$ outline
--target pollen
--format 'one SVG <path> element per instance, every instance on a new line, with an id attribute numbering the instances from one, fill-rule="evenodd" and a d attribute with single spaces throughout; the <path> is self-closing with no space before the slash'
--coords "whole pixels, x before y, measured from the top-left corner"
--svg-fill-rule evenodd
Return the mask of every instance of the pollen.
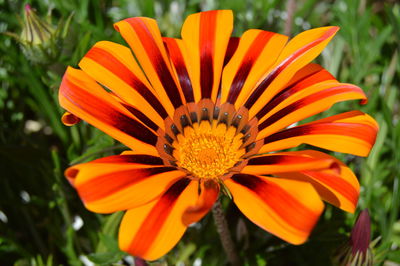
<path id="1" fill-rule="evenodd" d="M 225 125 L 221 125 L 213 129 L 208 121 L 203 121 L 201 125 L 195 129 L 191 128 L 185 131 L 184 136 L 178 138 L 179 142 L 175 144 L 174 156 L 177 161 L 177 165 L 181 168 L 185 169 L 194 177 L 201 178 L 218 178 L 228 173 L 230 169 L 234 167 L 236 163 L 240 161 L 241 156 L 245 153 L 244 149 L 239 149 L 242 143 L 241 139 L 241 135 L 234 135 L 228 131 L 234 132 L 236 130 L 232 127 L 227 130 Z"/>

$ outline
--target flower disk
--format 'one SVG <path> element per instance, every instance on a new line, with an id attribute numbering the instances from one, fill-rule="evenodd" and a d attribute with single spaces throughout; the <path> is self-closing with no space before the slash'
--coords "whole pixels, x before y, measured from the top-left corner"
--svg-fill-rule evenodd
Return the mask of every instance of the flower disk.
<path id="1" fill-rule="evenodd" d="M 180 168 L 187 169 L 190 174 L 198 178 L 217 178 L 229 172 L 229 169 L 233 167 L 239 160 L 243 152 L 238 151 L 241 145 L 240 137 L 234 137 L 227 133 L 226 126 L 222 126 L 218 128 L 211 128 L 210 123 L 208 122 L 203 122 L 201 126 L 195 125 L 199 128 L 196 130 L 188 128 L 182 137 L 178 136 L 179 141 L 176 145 L 174 156 L 177 160 L 177 164 Z M 214 133 L 209 133 L 209 131 L 219 131 Z"/>
<path id="2" fill-rule="evenodd" d="M 165 128 L 170 129 L 170 132 L 159 138 L 157 146 L 160 147 L 159 153 L 166 163 L 179 168 L 187 172 L 188 176 L 197 179 L 213 179 L 219 182 L 236 172 L 239 172 L 247 162 L 246 158 L 257 152 L 256 146 L 253 141 L 256 137 L 258 130 L 247 121 L 248 113 L 246 109 L 242 108 L 240 112 L 236 112 L 233 105 L 227 103 L 220 107 L 216 105 L 209 100 L 203 100 L 196 104 L 192 104 L 189 106 L 183 106 L 177 109 L 174 117 L 176 118 L 170 126 L 166 120 Z M 256 119 L 251 124 L 257 124 Z"/>

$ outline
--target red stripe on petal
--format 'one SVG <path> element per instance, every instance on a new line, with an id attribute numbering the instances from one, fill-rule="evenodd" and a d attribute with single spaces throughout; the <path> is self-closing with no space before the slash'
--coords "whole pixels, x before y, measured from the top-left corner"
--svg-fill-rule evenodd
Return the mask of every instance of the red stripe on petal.
<path id="1" fill-rule="evenodd" d="M 157 124 L 156 124 L 142 112 L 136 108 L 132 106 L 125 104 L 121 103 L 126 109 L 142 122 L 147 126 L 155 131 L 157 131 L 159 128 Z"/>
<path id="2" fill-rule="evenodd" d="M 105 157 L 92 161 L 92 163 L 129 163 L 140 164 L 153 165 L 157 165 L 161 166 L 164 165 L 163 160 L 159 157 L 154 156 L 150 155 L 139 154 L 135 155 L 117 155 Z"/>
<path id="3" fill-rule="evenodd" d="M 280 187 L 273 183 L 267 183 L 256 176 L 252 175 L 238 174 L 231 177 L 233 181 L 247 188 L 257 194 L 262 200 L 291 226 L 301 231 L 310 232 L 314 226 L 316 221 L 305 220 L 304 217 L 314 217 L 315 213 L 293 198 L 290 194 Z M 297 212 L 287 212 L 284 210 L 293 210 L 294 208 Z"/>
<path id="4" fill-rule="evenodd" d="M 161 116 L 164 120 L 168 116 L 167 112 L 155 95 L 151 92 L 147 86 L 138 78 L 123 64 L 116 58 L 113 55 L 102 49 L 97 47 L 94 47 L 84 56 L 96 62 L 104 67 L 117 76 L 126 83 L 134 89 L 148 101 Z"/>
<path id="5" fill-rule="evenodd" d="M 264 141 L 265 144 L 281 140 L 304 135 L 311 135 L 316 134 L 320 135 L 326 134 L 332 135 L 349 136 L 354 138 L 361 139 L 372 145 L 375 141 L 376 135 L 376 129 L 368 125 L 363 124 L 345 123 L 318 123 L 314 124 L 311 124 L 299 126 L 287 129 L 276 133 L 272 135 L 265 138 Z"/>
<path id="6" fill-rule="evenodd" d="M 232 57 L 236 51 L 238 47 L 240 39 L 239 37 L 231 37 L 229 41 L 226 53 L 224 58 L 224 62 L 223 66 L 227 65 Z"/>
<path id="7" fill-rule="evenodd" d="M 170 100 L 175 108 L 177 108 L 183 104 L 180 95 L 179 90 L 163 57 L 161 53 L 160 49 L 157 45 L 149 29 L 143 21 L 139 18 L 130 18 L 125 20 L 127 22 L 133 27 L 147 54 L 148 54 L 152 64 Z"/>
<path id="8" fill-rule="evenodd" d="M 359 88 L 355 86 L 350 85 L 338 84 L 338 86 L 334 87 L 318 92 L 307 97 L 299 100 L 291 104 L 280 110 L 271 116 L 259 125 L 259 131 L 269 126 L 291 113 L 308 105 L 316 102 L 321 101 L 331 96 L 353 92 L 359 93 L 360 95 L 364 95 L 363 91 Z M 331 106 L 328 105 L 327 108 Z"/>
<path id="9" fill-rule="evenodd" d="M 358 200 L 359 192 L 348 182 L 342 178 L 341 179 L 340 175 L 329 174 L 325 172 L 311 171 L 302 171 L 302 173 L 314 179 L 332 189 L 336 191 L 346 198 L 351 202 L 356 204 Z"/>
<path id="10" fill-rule="evenodd" d="M 164 37 L 163 39 L 165 43 L 168 50 L 168 52 L 176 70 L 182 90 L 183 93 L 186 100 L 186 102 L 194 102 L 194 98 L 192 85 L 183 56 L 179 47 L 175 39 L 171 38 L 166 38 Z"/>
<path id="11" fill-rule="evenodd" d="M 231 103 L 235 102 L 253 66 L 253 65 L 263 50 L 266 45 L 274 34 L 274 33 L 266 31 L 260 31 L 260 32 L 251 45 L 248 50 L 235 76 L 230 89 L 228 96 L 227 102 Z"/>
<path id="12" fill-rule="evenodd" d="M 211 98 L 212 91 L 214 79 L 214 75 L 213 71 L 214 67 L 213 63 L 214 45 L 216 25 L 216 19 L 219 11 L 210 11 L 201 13 L 200 20 L 200 36 L 199 40 L 200 54 L 200 76 L 201 92 L 202 98 Z"/>
<path id="13" fill-rule="evenodd" d="M 246 108 L 250 109 L 253 105 L 259 98 L 279 74 L 289 65 L 309 50 L 325 40 L 330 36 L 334 34 L 338 29 L 334 27 L 324 33 L 321 37 L 316 40 L 309 43 L 296 51 L 288 57 L 267 75 L 267 77 L 263 80 L 261 82 L 252 93 L 244 105 Z"/>
<path id="14" fill-rule="evenodd" d="M 148 144 L 155 145 L 157 141 L 157 136 L 141 123 L 112 108 L 107 102 L 87 92 L 64 77 L 60 88 L 60 92 L 65 98 L 76 106 L 105 123 L 110 125 L 116 128 L 122 132 Z"/>
<path id="15" fill-rule="evenodd" d="M 145 254 L 155 240 L 165 221 L 169 215 L 173 208 L 180 195 L 190 183 L 190 179 L 184 178 L 178 181 L 171 186 L 162 197 L 161 197 L 145 219 L 140 229 L 130 244 L 130 248 L 128 248 L 128 253 L 134 246 L 135 254 Z"/>
<path id="16" fill-rule="evenodd" d="M 316 159 L 309 157 L 304 157 L 292 155 L 268 155 L 270 156 L 265 156 L 252 158 L 248 160 L 248 165 L 264 165 L 285 164 L 297 163 L 296 164 L 318 161 Z"/>
<path id="17" fill-rule="evenodd" d="M 325 69 L 309 74 L 283 90 L 273 97 L 270 102 L 263 107 L 256 115 L 259 120 L 286 99 L 295 93 L 315 84 L 328 80 L 335 80 L 335 78 L 327 71 Z"/>
<path id="18" fill-rule="evenodd" d="M 117 174 L 113 173 L 103 175 L 95 178 L 76 187 L 80 196 L 85 203 L 102 199 L 137 183 L 151 176 L 167 172 L 177 170 L 173 167 L 155 167 L 153 168 L 148 168 L 134 169 L 118 172 Z M 92 187 L 96 187 L 96 189 L 91 189 Z"/>

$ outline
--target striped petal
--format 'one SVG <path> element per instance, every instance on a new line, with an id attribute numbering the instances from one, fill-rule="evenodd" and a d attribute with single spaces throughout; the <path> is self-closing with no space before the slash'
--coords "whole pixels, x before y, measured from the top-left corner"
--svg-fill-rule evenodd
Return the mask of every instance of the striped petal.
<path id="1" fill-rule="evenodd" d="M 305 242 L 323 210 L 324 206 L 319 196 L 312 186 L 308 183 L 278 178 L 272 178 L 252 175 L 238 174 L 224 181 L 231 193 L 234 201 L 243 214 L 258 226 L 292 244 L 301 244 Z"/>
<path id="2" fill-rule="evenodd" d="M 134 18 L 129 18 L 114 24 L 114 26 L 121 34 L 130 46 L 139 62 L 148 79 L 152 85 L 167 111 L 170 116 L 173 117 L 173 111 L 184 103 L 183 93 L 179 90 L 178 81 L 175 76 L 171 67 L 169 59 L 163 43 L 159 29 L 155 20 L 153 19 L 141 17 L 136 17 Z"/>
<path id="3" fill-rule="evenodd" d="M 222 82 L 221 103 L 228 102 L 233 104 L 237 103 L 236 106 L 237 109 L 243 104 L 244 98 L 253 89 L 257 82 L 268 70 L 275 62 L 286 43 L 288 38 L 285 36 L 271 32 L 253 29 L 245 32 L 240 39 L 238 47 L 235 53 L 223 72 Z"/>
<path id="4" fill-rule="evenodd" d="M 183 25 L 181 35 L 187 49 L 190 60 L 190 74 L 194 91 L 195 101 L 198 102 L 204 98 L 211 98 L 215 103 L 216 101 L 220 85 L 220 80 L 225 56 L 233 27 L 233 18 L 232 11 L 228 10 L 214 10 L 193 14 L 187 17 Z"/>
<path id="5" fill-rule="evenodd" d="M 278 93 L 279 93 L 295 74 L 299 70 L 306 65 L 316 57 L 317 57 L 339 29 L 338 27 L 323 27 L 302 32 L 292 39 L 289 42 L 282 51 L 275 63 L 264 75 L 258 82 L 254 90 L 250 94 L 244 104 L 245 107 L 249 109 L 250 118 L 251 117 L 258 113 L 262 108 L 267 103 Z"/>
<path id="6" fill-rule="evenodd" d="M 67 126 L 71 126 L 75 125 L 81 121 L 81 119 L 72 114 L 68 112 L 66 112 L 62 115 L 61 119 L 62 123 Z"/>
<path id="7" fill-rule="evenodd" d="M 324 158 L 316 157 L 311 155 L 305 151 L 292 151 L 290 152 L 286 152 L 269 154 L 256 156 L 249 159 L 247 165 L 243 168 L 241 172 L 246 174 L 261 175 L 267 175 L 279 173 L 294 172 L 308 170 L 320 170 L 327 169 L 336 168 L 336 161 L 332 158 Z"/>
<path id="8" fill-rule="evenodd" d="M 188 67 L 189 67 L 186 48 L 182 40 L 172 38 L 168 38 L 164 37 L 163 40 L 166 47 L 173 67 L 175 71 L 174 71 L 180 84 L 181 89 L 185 98 L 186 102 L 194 102 L 194 97 L 192 85 L 189 75 Z"/>
<path id="9" fill-rule="evenodd" d="M 148 154 L 159 155 L 155 147 L 157 140 L 157 135 L 149 128 L 140 122 L 123 106 L 90 77 L 82 71 L 69 67 L 64 75 L 59 92 L 59 101 L 61 106 L 69 112 L 103 131 L 107 134 L 123 143 L 132 149 L 136 149 Z"/>
<path id="10" fill-rule="evenodd" d="M 160 132 L 159 129 L 164 129 L 164 123 L 161 124 L 163 125 L 158 125 L 151 119 L 145 114 L 147 110 L 143 110 L 143 108 L 139 107 L 135 107 L 121 99 L 121 98 L 111 91 L 109 93 L 112 98 L 113 98 L 119 103 L 123 106 L 137 119 L 155 132 Z"/>
<path id="11" fill-rule="evenodd" d="M 165 167 L 161 158 L 154 156 L 139 154 L 130 154 L 128 155 L 119 155 L 102 158 L 88 163 L 78 164 L 67 169 L 65 173 L 69 181 L 77 190 L 79 195 L 87 208 L 92 211 L 102 213 L 109 213 L 117 211 L 130 209 L 144 204 L 158 197 L 164 192 L 177 180 L 185 176 L 187 174 L 173 167 Z"/>
<path id="12" fill-rule="evenodd" d="M 303 90 L 313 85 L 323 83 L 338 83 L 334 77 L 327 71 L 317 64 L 310 63 L 297 72 L 293 78 L 289 82 L 284 89 L 274 96 L 256 115 L 256 116 L 260 122 L 264 121 L 266 118 L 264 117 L 272 111 L 276 107 L 295 93 Z"/>
<path id="13" fill-rule="evenodd" d="M 231 37 L 228 44 L 227 50 L 225 55 L 224 62 L 223 66 L 225 67 L 229 62 L 235 53 L 238 47 L 240 39 L 239 37 Z"/>
<path id="14" fill-rule="evenodd" d="M 200 181 L 199 196 L 195 205 L 187 209 L 184 214 L 182 220 L 185 225 L 189 225 L 198 221 L 207 214 L 214 204 L 218 197 L 220 189 L 218 183 L 216 183 L 212 180 Z"/>
<path id="15" fill-rule="evenodd" d="M 333 160 L 339 167 L 339 171 L 333 169 L 315 170 L 310 169 L 293 173 L 282 173 L 278 176 L 296 180 L 310 182 L 319 194 L 322 199 L 342 209 L 342 210 L 354 213 L 356 208 L 360 190 L 360 185 L 355 175 L 352 170 L 339 160 L 331 156 L 321 152 L 310 150 L 302 151 L 302 153 L 323 160 Z"/>
<path id="16" fill-rule="evenodd" d="M 164 125 L 163 121 L 168 115 L 157 95 L 151 86 L 131 53 L 130 49 L 122 45 L 106 41 L 102 41 L 95 44 L 88 52 L 79 63 L 79 67 L 86 73 L 98 82 L 108 88 L 117 96 L 122 100 L 137 110 L 142 110 L 144 114 L 162 128 Z"/>
<path id="17" fill-rule="evenodd" d="M 190 179 L 184 178 L 176 182 L 158 199 L 140 207 L 129 210 L 125 215 L 121 223 L 119 234 L 119 244 L 121 249 L 135 256 L 141 257 L 147 260 L 154 260 L 159 258 L 173 248 L 182 236 L 187 228 L 187 224 L 184 220 L 185 214 L 188 210 L 196 209 L 196 203 L 199 202 L 198 188 L 199 186 L 198 181 L 190 181 Z"/>
<path id="18" fill-rule="evenodd" d="M 294 123 L 327 110 L 333 105 L 338 102 L 350 100 L 359 100 L 366 101 L 366 97 L 364 93 L 359 87 L 349 84 L 345 84 L 336 82 L 326 81 L 321 82 L 307 86 L 308 78 L 305 81 L 294 87 L 281 97 L 275 98 L 275 104 L 282 100 L 276 107 L 263 117 L 258 126 L 259 132 L 257 138 L 260 139 L 272 134 Z M 292 91 L 297 90 L 296 93 Z"/>
<path id="19" fill-rule="evenodd" d="M 302 125 L 286 129 L 271 135 L 261 140 L 264 144 L 259 151 L 259 153 L 265 153 L 295 147 L 303 143 L 334 151 L 352 154 L 359 156 L 367 156 L 372 147 L 375 142 L 376 136 L 378 129 L 378 125 L 375 120 L 366 114 L 358 111 L 349 112 L 333 116 Z"/>

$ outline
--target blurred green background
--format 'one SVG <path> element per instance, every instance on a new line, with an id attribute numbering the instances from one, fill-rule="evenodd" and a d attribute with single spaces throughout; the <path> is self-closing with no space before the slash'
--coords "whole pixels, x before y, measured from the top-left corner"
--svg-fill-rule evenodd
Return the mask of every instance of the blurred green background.
<path id="1" fill-rule="evenodd" d="M 98 215 L 86 211 L 76 193 L 63 177 L 63 171 L 68 165 L 118 153 L 124 149 L 122 145 L 85 123 L 69 128 L 62 125 L 60 118 L 63 112 L 58 105 L 57 93 L 62 75 L 68 65 L 76 67 L 79 60 L 94 43 L 101 40 L 109 40 L 124 43 L 122 39 L 113 29 L 113 23 L 124 18 L 135 16 L 156 17 L 163 35 L 173 37 L 179 36 L 181 24 L 188 14 L 202 10 L 219 9 L 233 9 L 235 18 L 235 35 L 239 36 L 248 28 L 258 28 L 293 35 L 309 28 L 337 24 L 342 29 L 317 60 L 342 82 L 354 83 L 363 88 L 369 97 L 369 103 L 360 109 L 376 118 L 381 127 L 375 147 L 367 159 L 341 154 L 334 154 L 351 166 L 359 178 L 362 185 L 358 211 L 368 207 L 371 215 L 373 247 L 376 265 L 400 265 L 400 251 L 399 177 L 400 169 L 400 98 L 399 94 L 400 70 L 399 52 L 400 44 L 400 4 L 393 1 L 342 0 L 334 1 L 303 0 L 290 2 L 273 0 L 176 0 L 172 1 L 140 0 L 91 1 L 87 0 L 45 0 L 28 2 L 42 19 L 49 19 L 52 25 L 61 25 L 60 41 L 55 41 L 44 53 L 24 48 L 10 33 L 21 34 L 25 1 L 0 0 L 0 213 L 0 265 L 91 265 L 88 261 L 103 265 L 132 263 L 132 258 L 118 250 L 116 236 L 121 213 L 110 215 Z M 308 242 L 301 246 L 292 246 L 266 233 L 243 217 L 230 201 L 224 201 L 228 222 L 242 259 L 246 265 L 331 265 L 331 259 L 336 249 L 346 241 L 356 216 L 328 206 Z M 224 265 L 227 261 L 211 218 L 209 214 L 205 219 L 190 228 L 175 249 L 155 264 L 160 265 Z M 360 108 L 354 101 L 336 105 L 324 115 Z"/>

